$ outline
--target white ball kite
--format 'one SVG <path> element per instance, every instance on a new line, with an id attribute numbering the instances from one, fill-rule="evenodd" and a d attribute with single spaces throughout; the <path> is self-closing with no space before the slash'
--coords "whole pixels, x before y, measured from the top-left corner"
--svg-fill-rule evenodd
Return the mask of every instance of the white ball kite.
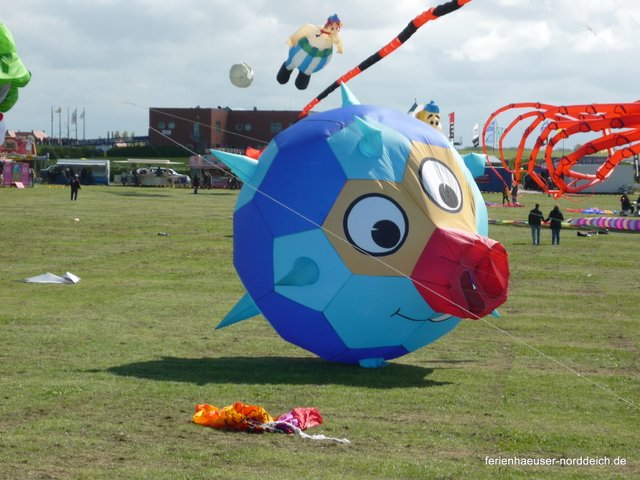
<path id="1" fill-rule="evenodd" d="M 243 62 L 239 64 L 234 64 L 231 68 L 229 73 L 229 77 L 232 84 L 237 87 L 244 88 L 249 87 L 253 80 L 253 69 L 247 64 Z"/>

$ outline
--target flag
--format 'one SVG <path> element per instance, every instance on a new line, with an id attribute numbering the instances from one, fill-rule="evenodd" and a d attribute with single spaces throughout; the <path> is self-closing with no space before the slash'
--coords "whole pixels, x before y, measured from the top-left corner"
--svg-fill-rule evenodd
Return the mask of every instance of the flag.
<path id="1" fill-rule="evenodd" d="M 77 124 L 77 108 L 72 112 L 71 119 L 71 124 Z"/>
<path id="2" fill-rule="evenodd" d="M 85 119 L 85 110 L 83 107 L 83 111 L 80 115 L 80 119 L 83 120 Z"/>
<path id="3" fill-rule="evenodd" d="M 451 112 L 450 114 L 449 112 L 449 140 L 454 143 L 455 131 L 455 112 Z"/>
<path id="4" fill-rule="evenodd" d="M 476 123 L 473 128 L 472 135 L 472 140 L 473 146 L 474 148 L 478 148 L 480 143 L 479 134 L 479 125 L 480 124 Z"/>
<path id="5" fill-rule="evenodd" d="M 55 113 L 61 113 L 62 111 L 61 107 L 59 106 L 57 110 L 55 110 Z"/>
<path id="6" fill-rule="evenodd" d="M 412 106 L 410 108 L 407 113 L 411 115 L 412 114 L 414 113 L 418 106 L 417 102 L 415 99 L 414 102 Z"/>
<path id="7" fill-rule="evenodd" d="M 496 122 L 496 120 L 495 120 L 489 124 L 486 131 L 485 141 L 485 145 L 487 145 L 494 146 L 495 142 L 495 136 L 497 127 Z"/>

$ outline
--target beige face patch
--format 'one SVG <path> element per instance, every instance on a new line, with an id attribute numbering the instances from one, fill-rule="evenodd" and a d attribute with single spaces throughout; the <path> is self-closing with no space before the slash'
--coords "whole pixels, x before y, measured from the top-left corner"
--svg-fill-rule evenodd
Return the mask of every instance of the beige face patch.
<path id="1" fill-rule="evenodd" d="M 439 227 L 452 228 L 476 232 L 476 211 L 475 198 L 464 172 L 460 161 L 452 149 L 413 142 L 411 150 L 401 185 L 412 197 L 425 216 L 429 217 L 431 222 Z"/>
<path id="2" fill-rule="evenodd" d="M 351 180 L 347 181 L 323 224 L 327 237 L 350 270 L 355 274 L 397 276 L 410 275 L 432 234 L 437 226 L 462 229 L 475 232 L 475 204 L 463 170 L 449 149 L 414 143 L 407 164 L 402 182 L 367 180 Z"/>
<path id="3" fill-rule="evenodd" d="M 323 225 L 329 239 L 351 271 L 357 274 L 394 276 L 410 275 L 434 227 L 401 184 L 388 181 L 360 180 L 350 180 L 345 185 Z"/>

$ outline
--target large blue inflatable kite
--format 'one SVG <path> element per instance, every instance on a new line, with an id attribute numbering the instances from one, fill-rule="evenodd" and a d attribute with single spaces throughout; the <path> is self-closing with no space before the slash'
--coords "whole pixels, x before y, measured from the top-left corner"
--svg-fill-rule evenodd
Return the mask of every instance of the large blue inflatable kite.
<path id="1" fill-rule="evenodd" d="M 427 345 L 452 330 L 462 318 L 476 319 L 491 313 L 506 300 L 509 273 L 507 253 L 501 244 L 488 238 L 487 210 L 468 166 L 440 131 L 402 112 L 362 104 L 342 85 L 343 107 L 307 117 L 275 137 L 258 159 L 217 151 L 212 152 L 245 182 L 238 199 L 234 217 L 234 264 L 247 292 L 219 325 L 218 329 L 262 313 L 282 338 L 328 360 L 374 367 Z M 484 170 L 473 166 L 475 176 Z"/>

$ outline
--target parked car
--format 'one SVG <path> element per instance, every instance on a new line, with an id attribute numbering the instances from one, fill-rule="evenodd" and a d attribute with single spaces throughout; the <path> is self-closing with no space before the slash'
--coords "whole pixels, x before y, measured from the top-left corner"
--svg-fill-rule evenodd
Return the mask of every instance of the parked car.
<path id="1" fill-rule="evenodd" d="M 136 169 L 132 174 L 125 175 L 123 184 L 143 186 L 191 186 L 191 181 L 190 176 L 178 173 L 171 168 L 163 167 L 144 167 Z"/>
<path id="2" fill-rule="evenodd" d="M 42 183 L 64 185 L 68 183 L 69 179 L 65 170 L 62 166 L 58 165 L 50 165 L 40 171 L 40 175 L 42 179 Z"/>

